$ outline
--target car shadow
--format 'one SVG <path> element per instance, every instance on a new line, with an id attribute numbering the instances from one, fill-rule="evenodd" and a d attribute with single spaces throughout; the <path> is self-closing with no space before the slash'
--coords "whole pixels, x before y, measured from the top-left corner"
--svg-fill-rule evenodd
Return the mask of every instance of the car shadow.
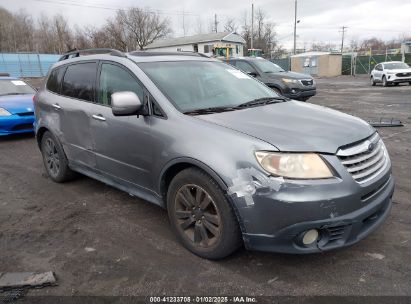
<path id="1" fill-rule="evenodd" d="M 0 136 L 0 142 L 6 142 L 23 140 L 30 139 L 34 139 L 35 137 L 34 131 L 29 133 L 25 133 L 15 134 Z"/>

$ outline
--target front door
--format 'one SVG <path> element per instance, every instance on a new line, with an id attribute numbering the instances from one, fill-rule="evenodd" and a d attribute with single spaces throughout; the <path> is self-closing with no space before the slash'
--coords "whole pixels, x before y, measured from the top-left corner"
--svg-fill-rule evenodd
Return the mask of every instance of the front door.
<path id="1" fill-rule="evenodd" d="M 150 117 L 141 115 L 125 116 L 113 116 L 111 108 L 111 94 L 123 91 L 132 91 L 144 102 L 145 91 L 142 85 L 129 70 L 118 64 L 110 62 L 102 62 L 100 65 L 97 94 L 97 103 L 92 106 L 91 123 L 92 134 L 94 139 L 94 148 L 96 155 L 98 169 L 108 175 L 134 184 L 147 189 L 151 189 L 150 180 L 150 171 L 152 163 L 152 149 L 150 129 Z"/>

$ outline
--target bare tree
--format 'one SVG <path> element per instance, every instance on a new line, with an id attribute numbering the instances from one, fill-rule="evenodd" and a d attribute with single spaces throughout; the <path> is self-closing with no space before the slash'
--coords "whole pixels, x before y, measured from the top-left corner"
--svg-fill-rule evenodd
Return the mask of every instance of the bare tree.
<path id="1" fill-rule="evenodd" d="M 234 18 L 228 18 L 226 21 L 225 25 L 224 26 L 224 31 L 229 32 L 235 32 L 237 31 L 237 27 L 236 22 Z"/>
<path id="2" fill-rule="evenodd" d="M 158 14 L 150 11 L 137 8 L 129 8 L 131 9 L 117 11 L 116 18 L 124 30 L 125 37 L 129 37 L 132 45 L 130 45 L 131 49 L 142 49 L 156 40 L 165 37 L 172 32 L 171 30 L 168 19 L 161 19 Z"/>

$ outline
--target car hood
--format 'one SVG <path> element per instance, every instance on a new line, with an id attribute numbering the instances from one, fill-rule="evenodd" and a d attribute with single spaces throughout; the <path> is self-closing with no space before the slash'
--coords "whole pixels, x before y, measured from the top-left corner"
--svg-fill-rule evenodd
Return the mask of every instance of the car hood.
<path id="1" fill-rule="evenodd" d="M 266 73 L 265 75 L 268 77 L 273 77 L 278 78 L 279 76 L 283 78 L 298 79 L 296 80 L 307 79 L 312 79 L 312 76 L 305 74 L 293 72 L 279 72 L 277 73 Z"/>
<path id="2" fill-rule="evenodd" d="M 305 152 L 336 153 L 339 147 L 358 141 L 367 137 L 374 133 L 375 129 L 361 119 L 328 108 L 291 100 L 287 102 L 256 107 L 240 110 L 204 115 L 194 116 L 200 119 L 244 133 L 269 143 L 277 147 L 280 151 L 301 152 Z"/>
<path id="3" fill-rule="evenodd" d="M 387 70 L 388 72 L 395 73 L 409 73 L 411 72 L 411 68 L 407 69 L 397 69 Z"/>
<path id="4" fill-rule="evenodd" d="M 32 112 L 34 111 L 33 100 L 33 94 L 26 94 L 22 95 L 18 95 L 0 96 L 0 107 L 5 109 L 12 114 L 22 113 L 27 112 Z"/>

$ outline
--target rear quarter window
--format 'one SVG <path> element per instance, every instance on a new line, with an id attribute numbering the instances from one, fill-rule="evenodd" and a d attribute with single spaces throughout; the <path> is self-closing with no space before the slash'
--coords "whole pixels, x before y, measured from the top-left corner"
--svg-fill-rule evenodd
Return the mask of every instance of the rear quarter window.
<path id="1" fill-rule="evenodd" d="M 86 63 L 79 63 L 68 66 L 65 74 L 61 90 L 61 94 L 70 97 L 87 101 L 94 101 L 94 93 L 96 80 L 97 68 L 97 62 L 88 62 Z"/>
<path id="2" fill-rule="evenodd" d="M 60 94 L 61 84 L 64 75 L 65 69 L 65 67 L 58 67 L 60 68 L 53 69 L 51 72 L 47 82 L 46 87 L 49 91 L 54 92 Z"/>

